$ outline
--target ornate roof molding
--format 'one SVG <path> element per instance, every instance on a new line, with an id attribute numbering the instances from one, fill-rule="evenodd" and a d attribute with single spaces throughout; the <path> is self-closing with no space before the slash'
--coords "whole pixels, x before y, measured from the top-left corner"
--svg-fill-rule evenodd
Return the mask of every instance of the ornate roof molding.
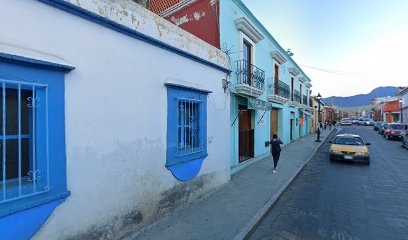
<path id="1" fill-rule="evenodd" d="M 235 22 L 237 29 L 245 33 L 249 38 L 256 43 L 257 43 L 264 39 L 264 36 L 244 17 L 242 17 L 237 19 L 236 18 Z"/>
<path id="2" fill-rule="evenodd" d="M 282 64 L 286 62 L 287 60 L 280 52 L 276 51 L 272 51 L 271 54 L 272 58 L 278 62 L 280 64 Z"/>
<path id="3" fill-rule="evenodd" d="M 293 68 L 289 68 L 289 73 L 293 75 L 294 76 L 296 76 L 300 74 L 300 73 L 296 68 L 292 67 Z"/>

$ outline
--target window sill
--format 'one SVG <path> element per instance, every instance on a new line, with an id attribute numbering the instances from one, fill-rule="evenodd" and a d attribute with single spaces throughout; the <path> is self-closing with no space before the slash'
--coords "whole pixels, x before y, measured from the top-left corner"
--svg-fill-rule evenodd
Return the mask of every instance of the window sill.
<path id="1" fill-rule="evenodd" d="M 171 166 L 167 166 L 167 167 L 172 173 L 175 178 L 181 181 L 186 182 L 186 181 L 190 180 L 196 176 L 200 170 L 204 159 L 209 155 L 205 153 L 205 155 L 200 157 L 200 158 L 186 162 L 177 164 Z"/>
<path id="2" fill-rule="evenodd" d="M 0 204 L 0 218 L 4 217 L 8 215 L 16 213 L 40 206 L 41 205 L 57 200 L 61 199 L 66 198 L 71 195 L 69 191 L 63 191 L 65 192 L 56 193 L 46 192 L 31 196 L 3 203 Z"/>

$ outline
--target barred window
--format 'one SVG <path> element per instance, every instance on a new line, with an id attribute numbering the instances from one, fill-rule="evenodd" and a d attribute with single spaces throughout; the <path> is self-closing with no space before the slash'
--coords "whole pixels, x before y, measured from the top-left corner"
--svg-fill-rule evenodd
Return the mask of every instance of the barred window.
<path id="1" fill-rule="evenodd" d="M 168 98 L 168 108 L 167 155 L 166 166 L 168 167 L 184 163 L 207 156 L 206 134 L 207 128 L 206 110 L 207 108 L 207 93 L 196 89 L 192 89 L 180 86 L 169 85 L 167 86 Z"/>

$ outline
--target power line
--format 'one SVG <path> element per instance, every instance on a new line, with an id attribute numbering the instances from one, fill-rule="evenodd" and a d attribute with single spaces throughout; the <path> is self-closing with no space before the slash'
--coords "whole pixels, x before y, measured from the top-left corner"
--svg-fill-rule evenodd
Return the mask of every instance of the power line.
<path id="1" fill-rule="evenodd" d="M 300 63 L 300 66 L 304 67 L 309 68 L 320 71 L 332 74 L 335 74 L 345 76 L 353 76 L 360 75 L 360 76 L 363 74 L 359 73 L 351 72 L 338 70 L 328 69 L 317 67 L 310 66 L 306 65 L 301 65 Z"/>

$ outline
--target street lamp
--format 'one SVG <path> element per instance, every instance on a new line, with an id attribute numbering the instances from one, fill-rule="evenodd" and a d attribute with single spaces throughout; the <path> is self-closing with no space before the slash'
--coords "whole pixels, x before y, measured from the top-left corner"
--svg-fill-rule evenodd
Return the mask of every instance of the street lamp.
<path id="1" fill-rule="evenodd" d="M 403 121 L 403 115 L 402 106 L 404 102 L 404 100 L 402 99 L 399 100 L 400 106 L 400 122 L 402 125 Z"/>
<path id="2" fill-rule="evenodd" d="M 317 94 L 316 98 L 318 101 L 318 107 L 317 122 L 318 123 L 317 140 L 314 142 L 321 142 L 320 137 L 320 111 L 321 111 L 320 108 L 320 101 L 322 98 L 322 97 L 319 92 L 318 95 Z"/>

